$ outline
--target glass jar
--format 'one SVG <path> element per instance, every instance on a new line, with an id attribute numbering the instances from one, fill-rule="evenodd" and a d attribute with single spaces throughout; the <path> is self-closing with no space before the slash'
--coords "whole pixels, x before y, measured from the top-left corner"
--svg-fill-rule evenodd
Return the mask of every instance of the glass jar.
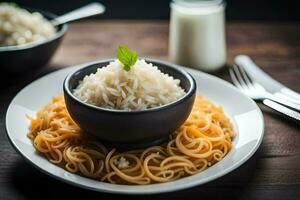
<path id="1" fill-rule="evenodd" d="M 171 61 L 177 64 L 195 68 L 205 71 L 212 72 L 224 66 L 226 62 L 226 49 L 225 26 L 225 2 L 221 0 L 173 0 L 170 5 L 171 9 L 170 31 L 169 40 L 169 55 Z"/>

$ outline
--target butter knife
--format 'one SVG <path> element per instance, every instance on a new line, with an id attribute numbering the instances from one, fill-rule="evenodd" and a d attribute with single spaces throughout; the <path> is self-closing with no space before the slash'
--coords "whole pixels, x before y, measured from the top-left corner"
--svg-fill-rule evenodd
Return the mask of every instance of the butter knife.
<path id="1" fill-rule="evenodd" d="M 263 104 L 279 112 L 280 113 L 284 114 L 290 118 L 295 120 L 299 122 L 300 122 L 300 113 L 286 107 L 282 105 L 271 100 L 265 99 L 263 102 Z"/>

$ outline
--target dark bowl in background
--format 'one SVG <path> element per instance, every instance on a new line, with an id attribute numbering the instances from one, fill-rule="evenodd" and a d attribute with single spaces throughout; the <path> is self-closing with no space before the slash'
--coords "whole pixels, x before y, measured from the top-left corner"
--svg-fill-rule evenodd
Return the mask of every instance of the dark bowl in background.
<path id="1" fill-rule="evenodd" d="M 97 68 L 107 66 L 111 60 L 98 61 L 92 64 L 88 64 L 73 73 L 69 74 L 64 81 L 63 89 L 66 106 L 68 111 L 75 122 L 87 133 L 91 134 L 96 137 L 101 141 L 105 142 L 113 146 L 128 149 L 135 149 L 158 144 L 167 140 L 169 135 L 182 125 L 189 115 L 193 105 L 196 93 L 196 82 L 190 74 L 173 64 L 162 61 L 150 59 L 144 59 L 156 66 L 163 72 L 168 74 L 181 81 L 180 86 L 185 90 L 186 94 L 178 100 L 172 103 L 155 108 L 139 111 L 129 111 L 103 108 L 88 104 L 83 102 L 73 95 L 72 92 L 77 86 L 79 81 L 83 79 L 87 74 L 95 73 Z"/>
<path id="2" fill-rule="evenodd" d="M 54 54 L 61 42 L 63 37 L 68 29 L 67 24 L 63 24 L 56 27 L 57 31 L 54 36 L 38 42 L 25 44 L 24 45 L 6 46 L 0 47 L 0 72 L 17 73 L 26 72 L 31 70 L 45 66 L 50 60 Z M 43 16 L 49 20 L 55 19 L 56 15 L 44 11 L 33 9 L 26 9 L 32 12 L 40 12 Z"/>

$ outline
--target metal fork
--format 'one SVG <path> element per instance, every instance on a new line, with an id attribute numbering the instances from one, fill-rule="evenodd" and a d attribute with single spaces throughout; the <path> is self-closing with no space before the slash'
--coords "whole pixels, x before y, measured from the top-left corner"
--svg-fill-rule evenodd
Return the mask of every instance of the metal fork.
<path id="1" fill-rule="evenodd" d="M 260 69 L 249 56 L 245 55 L 239 55 L 235 57 L 234 61 L 236 65 L 243 67 L 243 68 L 248 74 L 252 79 L 257 80 L 257 82 L 259 82 L 258 80 L 263 80 L 264 84 L 261 84 L 267 89 L 268 87 L 272 90 L 268 91 L 272 93 L 276 96 L 277 96 L 286 101 L 289 101 L 296 104 L 300 105 L 300 94 L 286 87 L 280 83 L 274 80 L 267 74 Z"/>
<path id="2" fill-rule="evenodd" d="M 248 74 L 246 72 L 241 66 L 234 65 L 232 69 L 231 67 L 229 70 L 231 78 L 235 86 L 238 88 L 245 94 L 251 98 L 257 101 L 260 101 L 267 106 L 296 120 L 300 121 L 300 113 L 296 111 L 300 111 L 300 106 L 291 102 L 285 100 L 268 92 L 263 86 L 256 82 L 252 80 Z"/>

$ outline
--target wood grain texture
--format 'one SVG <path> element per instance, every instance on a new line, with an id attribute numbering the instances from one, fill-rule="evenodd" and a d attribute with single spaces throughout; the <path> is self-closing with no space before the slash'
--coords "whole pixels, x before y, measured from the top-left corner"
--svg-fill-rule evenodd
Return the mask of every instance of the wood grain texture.
<path id="1" fill-rule="evenodd" d="M 262 145 L 252 158 L 238 169 L 219 179 L 207 184 L 182 191 L 159 195 L 135 196 L 121 196 L 94 192 L 74 187 L 60 182 L 38 171 L 27 163 L 15 151 L 8 141 L 5 132 L 5 113 L 10 101 L 22 87 L 44 74 L 60 68 L 98 59 L 114 57 L 116 47 L 121 43 L 125 44 L 139 52 L 141 56 L 157 58 L 168 60 L 168 23 L 163 21 L 110 21 L 100 22 L 92 21 L 72 24 L 68 33 L 61 47 L 52 61 L 49 67 L 39 70 L 12 77 L 8 82 L 1 81 L 0 96 L 0 199 L 57 199 L 62 196 L 66 198 L 70 195 L 80 198 L 90 199 L 94 198 L 101 199 L 179 199 L 185 198 L 238 199 L 299 199 L 300 195 L 300 125 L 290 121 L 261 105 L 265 119 L 265 134 Z M 300 23 L 283 23 L 279 24 L 258 22 L 236 22 L 227 24 L 228 60 L 228 65 L 232 63 L 233 57 L 238 54 L 246 54 L 251 56 L 257 64 L 276 79 L 293 89 L 300 91 Z M 227 70 L 224 69 L 214 74 L 229 81 Z M 55 192 L 49 193 L 49 188 Z"/>

